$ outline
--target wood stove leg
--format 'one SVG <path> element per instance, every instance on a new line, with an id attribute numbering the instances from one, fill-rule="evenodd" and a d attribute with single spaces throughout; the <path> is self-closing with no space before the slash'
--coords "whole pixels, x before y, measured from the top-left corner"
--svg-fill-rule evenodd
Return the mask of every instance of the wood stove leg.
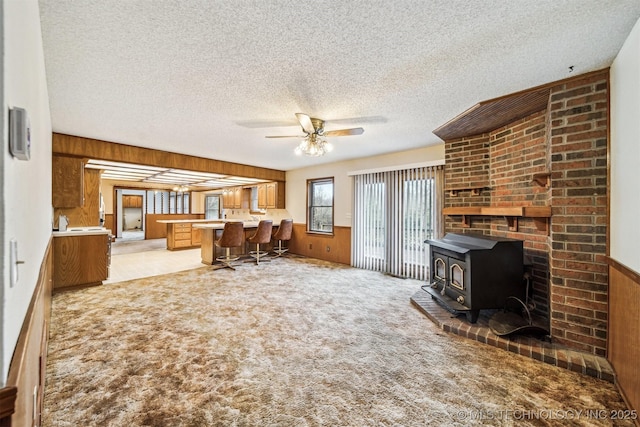
<path id="1" fill-rule="evenodd" d="M 471 323 L 476 323 L 478 319 L 479 315 L 479 310 L 470 310 L 465 313 L 466 315 L 467 320 Z"/>

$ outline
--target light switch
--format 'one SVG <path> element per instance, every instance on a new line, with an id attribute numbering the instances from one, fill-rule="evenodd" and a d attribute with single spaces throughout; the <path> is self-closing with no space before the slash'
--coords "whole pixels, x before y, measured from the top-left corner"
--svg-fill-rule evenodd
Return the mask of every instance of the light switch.
<path id="1" fill-rule="evenodd" d="M 10 242 L 10 287 L 13 288 L 17 284 L 18 280 L 18 264 L 24 264 L 24 261 L 20 261 L 18 258 L 18 243 L 15 239 L 11 239 Z"/>

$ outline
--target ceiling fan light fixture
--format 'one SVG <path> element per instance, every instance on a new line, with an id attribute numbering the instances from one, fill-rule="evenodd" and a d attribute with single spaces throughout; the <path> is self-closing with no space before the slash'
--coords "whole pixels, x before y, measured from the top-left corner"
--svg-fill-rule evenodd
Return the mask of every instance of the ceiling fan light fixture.
<path id="1" fill-rule="evenodd" d="M 304 154 L 308 156 L 316 157 L 321 156 L 333 150 L 333 146 L 321 135 L 315 134 L 309 134 L 299 144 L 294 151 L 296 155 L 300 155 Z"/>

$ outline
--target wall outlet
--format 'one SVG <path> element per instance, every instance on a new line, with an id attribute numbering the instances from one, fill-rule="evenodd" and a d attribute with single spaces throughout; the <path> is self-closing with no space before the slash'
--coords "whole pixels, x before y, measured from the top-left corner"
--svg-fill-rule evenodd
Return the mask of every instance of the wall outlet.
<path id="1" fill-rule="evenodd" d="M 326 246 L 326 252 L 330 252 L 330 246 Z"/>
<path id="2" fill-rule="evenodd" d="M 312 249 L 312 245 L 310 242 L 309 247 L 310 251 Z"/>

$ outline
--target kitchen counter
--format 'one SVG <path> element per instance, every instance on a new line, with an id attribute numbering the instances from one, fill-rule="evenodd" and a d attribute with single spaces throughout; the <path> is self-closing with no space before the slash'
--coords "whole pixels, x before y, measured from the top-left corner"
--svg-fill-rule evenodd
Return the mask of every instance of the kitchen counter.
<path id="1" fill-rule="evenodd" d="M 220 222 L 225 220 L 215 219 L 184 219 L 182 220 L 156 220 L 157 223 L 170 224 L 199 223 L 207 223 Z"/>
<path id="2" fill-rule="evenodd" d="M 241 221 L 237 219 L 165 219 L 161 220 L 156 220 L 157 223 L 166 224 L 167 230 L 167 250 L 177 250 L 198 247 L 201 245 L 201 232 L 205 229 L 223 230 L 225 222 L 236 221 Z"/>
<path id="3" fill-rule="evenodd" d="M 228 222 L 242 222 L 245 229 L 250 228 L 257 228 L 260 221 L 248 221 L 236 220 L 230 219 L 232 220 L 220 220 L 216 223 L 207 223 L 193 224 L 192 228 L 207 229 L 220 230 L 224 229 L 225 223 Z M 275 224 L 276 226 L 279 224 Z"/>
<path id="4" fill-rule="evenodd" d="M 70 227 L 65 231 L 53 231 L 52 233 L 53 237 L 62 237 L 77 236 L 92 235 L 111 234 L 111 230 L 106 228 L 97 226 L 91 227 Z"/>

